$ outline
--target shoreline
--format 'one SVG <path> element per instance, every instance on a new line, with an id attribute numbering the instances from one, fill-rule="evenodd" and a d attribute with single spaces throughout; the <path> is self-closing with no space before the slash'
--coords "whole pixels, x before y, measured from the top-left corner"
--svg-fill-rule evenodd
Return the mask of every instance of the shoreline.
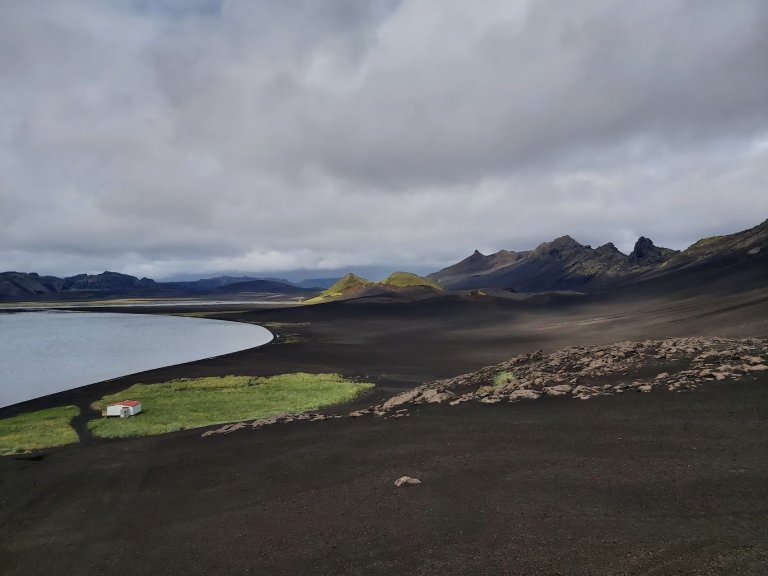
<path id="1" fill-rule="evenodd" d="M 112 378 L 97 381 L 52 393 L 43 395 L 0 407 L 0 419 L 32 411 L 69 404 L 77 405 L 80 409 L 80 415 L 76 419 L 82 418 L 83 414 L 89 412 L 90 404 L 99 398 L 94 397 L 86 406 L 82 405 L 84 395 L 90 397 L 90 393 L 98 390 L 105 390 L 103 395 L 118 392 L 118 388 L 113 390 L 111 384 L 122 384 L 125 379 L 133 379 L 145 374 L 161 370 L 166 370 L 209 360 L 213 360 L 263 347 L 273 343 L 279 338 L 278 334 L 268 328 L 255 323 L 243 322 L 238 323 L 258 326 L 270 334 L 271 338 L 263 344 L 212 356 L 205 356 L 179 363 L 169 364 L 120 375 Z M 97 311 L 92 309 L 57 309 L 13 311 L 9 313 L 39 312 L 131 314 L 113 307 L 107 309 L 103 308 Z M 170 313 L 165 311 L 148 314 L 155 316 L 166 316 L 178 318 L 184 318 L 188 316 Z M 206 318 L 202 317 L 195 319 L 228 322 L 232 320 L 224 318 Z M 136 382 L 131 381 L 125 388 Z"/>
<path id="2" fill-rule="evenodd" d="M 136 383 L 152 383 L 184 378 L 231 375 L 268 376 L 293 372 L 334 372 L 350 378 L 366 379 L 376 384 L 375 390 L 383 397 L 433 380 L 452 377 L 504 361 L 516 354 L 541 349 L 547 351 L 576 344 L 609 344 L 623 340 L 699 335 L 768 337 L 768 299 L 748 292 L 708 303 L 708 314 L 692 323 L 688 318 L 694 303 L 690 299 L 649 301 L 633 298 L 623 302 L 611 297 L 558 301 L 545 305 L 492 298 L 469 301 L 447 297 L 424 302 L 351 301 L 307 306 L 253 306 L 232 310 L 229 304 L 210 306 L 132 306 L 130 312 L 115 306 L 75 307 L 64 310 L 97 313 L 121 313 L 178 316 L 203 314 L 206 319 L 261 325 L 274 335 L 267 344 L 231 353 L 174 364 L 96 382 L 0 408 L 0 417 L 66 404 L 87 405 L 106 394 L 111 394 Z M 691 327 L 680 331 L 682 319 Z M 722 329 L 736 324 L 736 330 Z"/>
<path id="3" fill-rule="evenodd" d="M 274 334 L 270 343 L 236 352 L 143 371 L 93 383 L 0 408 L 0 417 L 71 403 L 85 409 L 104 394 L 112 394 L 137 383 L 154 383 L 183 378 L 230 375 L 269 376 L 300 371 L 312 373 L 330 372 L 375 383 L 375 401 L 435 379 L 449 378 L 506 360 L 516 354 L 541 349 L 549 351 L 574 344 L 608 344 L 622 340 L 697 335 L 733 336 L 724 327 L 736 326 L 738 335 L 768 337 L 768 298 L 755 298 L 752 291 L 707 303 L 708 314 L 692 322 L 688 319 L 693 303 L 690 299 L 651 301 L 632 299 L 622 302 L 613 297 L 558 301 L 544 306 L 535 301 L 527 303 L 491 298 L 472 300 L 448 297 L 419 303 L 409 302 L 353 301 L 308 306 L 261 307 L 199 306 L 134 306 L 129 313 L 122 307 L 72 308 L 66 311 L 182 316 L 189 313 L 210 319 L 260 325 Z M 681 320 L 690 327 L 680 331 Z M 350 410 L 363 406 L 353 401 Z"/>

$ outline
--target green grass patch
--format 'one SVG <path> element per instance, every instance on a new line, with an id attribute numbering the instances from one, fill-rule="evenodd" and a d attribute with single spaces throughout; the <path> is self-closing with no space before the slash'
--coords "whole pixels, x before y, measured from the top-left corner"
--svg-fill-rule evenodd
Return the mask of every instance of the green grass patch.
<path id="1" fill-rule="evenodd" d="M 494 378 L 493 383 L 493 387 L 497 389 L 502 387 L 508 383 L 516 378 L 514 372 L 510 371 L 502 371 L 497 374 Z"/>
<path id="2" fill-rule="evenodd" d="M 102 418 L 90 422 L 89 426 L 95 436 L 107 438 L 152 435 L 229 422 L 259 418 L 286 413 L 298 413 L 351 400 L 374 385 L 350 381 L 337 374 L 317 374 L 296 373 L 267 377 L 230 376 L 179 380 L 157 384 L 136 384 L 121 392 L 104 397 L 94 405 L 103 411 L 108 404 L 126 399 L 135 399 L 142 402 L 142 412 L 130 418 Z"/>
<path id="3" fill-rule="evenodd" d="M 23 414 L 0 420 L 0 455 L 6 455 L 70 444 L 78 442 L 78 435 L 70 425 L 71 419 L 79 414 L 79 409 L 75 406 L 62 406 Z"/>

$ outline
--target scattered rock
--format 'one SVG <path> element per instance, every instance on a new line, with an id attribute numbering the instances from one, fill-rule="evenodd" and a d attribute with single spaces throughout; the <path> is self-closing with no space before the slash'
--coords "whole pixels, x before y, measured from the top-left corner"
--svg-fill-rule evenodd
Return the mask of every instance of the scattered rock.
<path id="1" fill-rule="evenodd" d="M 394 481 L 394 486 L 399 487 L 417 485 L 423 483 L 419 479 L 407 476 L 403 476 Z"/>
<path id="2" fill-rule="evenodd" d="M 320 421 L 332 418 L 355 418 L 370 414 L 386 418 L 396 418 L 410 415 L 404 412 L 406 406 L 447 402 L 453 407 L 465 402 L 496 404 L 502 401 L 532 400 L 544 396 L 570 396 L 584 401 L 597 395 L 607 395 L 633 390 L 646 394 L 662 384 L 675 393 L 693 390 L 709 381 L 737 380 L 768 370 L 768 340 L 754 338 L 737 339 L 695 337 L 691 338 L 670 338 L 660 341 L 622 342 L 607 346 L 577 346 L 561 349 L 548 354 L 539 351 L 518 355 L 505 362 L 451 378 L 427 383 L 389 398 L 381 404 L 344 414 L 326 415 L 312 413 L 279 415 L 252 421 L 228 424 L 202 433 L 203 437 L 230 433 L 247 428 L 257 429 L 269 425 L 302 421 Z M 657 364 L 656 360 L 674 360 L 675 368 L 648 378 L 637 376 Z M 501 372 L 514 372 L 515 378 L 499 387 L 488 386 Z M 627 383 L 634 373 L 636 380 Z"/>
<path id="3" fill-rule="evenodd" d="M 534 400 L 539 398 L 539 393 L 533 390 L 522 389 L 524 390 L 517 390 L 510 393 L 509 398 L 511 400 L 527 399 Z"/>
<path id="4" fill-rule="evenodd" d="M 420 391 L 416 389 L 401 393 L 389 399 L 382 405 L 382 409 L 387 410 L 413 401 L 420 395 Z"/>
<path id="5" fill-rule="evenodd" d="M 566 384 L 561 384 L 559 385 L 544 387 L 544 393 L 550 396 L 559 396 L 569 394 L 573 389 L 572 385 Z"/>

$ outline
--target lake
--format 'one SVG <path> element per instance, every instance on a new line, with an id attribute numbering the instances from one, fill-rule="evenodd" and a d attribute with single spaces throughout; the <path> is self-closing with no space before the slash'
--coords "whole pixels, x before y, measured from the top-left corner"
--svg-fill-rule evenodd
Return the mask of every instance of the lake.
<path id="1" fill-rule="evenodd" d="M 0 407 L 81 386 L 138 372 L 234 352 L 266 344 L 274 337 L 267 329 L 257 325 L 197 318 L 131 314 L 48 311 L 0 314 Z"/>

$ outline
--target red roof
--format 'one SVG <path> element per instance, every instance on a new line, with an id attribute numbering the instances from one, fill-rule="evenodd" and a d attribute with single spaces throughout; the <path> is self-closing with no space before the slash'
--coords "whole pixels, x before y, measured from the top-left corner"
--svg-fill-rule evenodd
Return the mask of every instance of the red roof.
<path id="1" fill-rule="evenodd" d="M 141 404 L 139 401 L 133 400 L 126 400 L 122 401 L 110 404 L 109 406 L 126 406 L 133 407 L 137 406 Z"/>

